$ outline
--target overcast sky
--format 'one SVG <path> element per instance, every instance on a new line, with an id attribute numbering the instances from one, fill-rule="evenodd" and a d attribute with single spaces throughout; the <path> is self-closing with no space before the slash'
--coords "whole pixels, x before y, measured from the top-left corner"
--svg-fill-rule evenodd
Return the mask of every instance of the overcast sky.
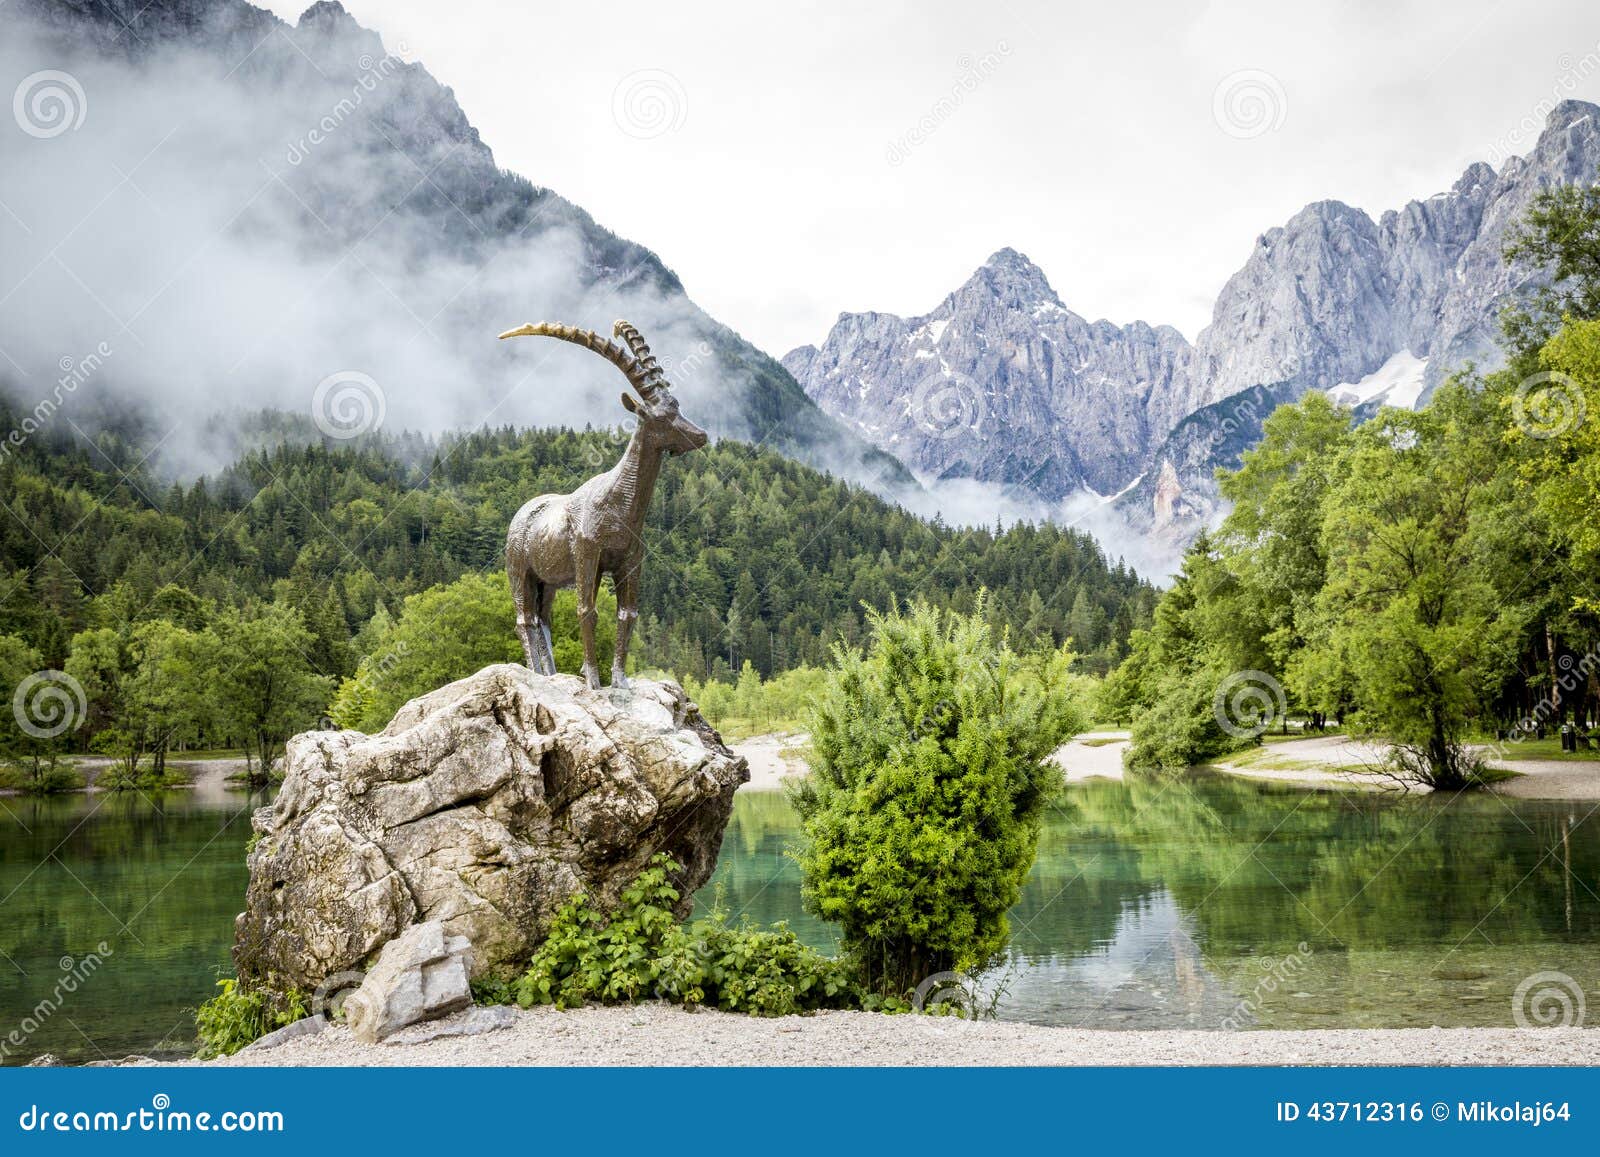
<path id="1" fill-rule="evenodd" d="M 1447 188 L 1471 160 L 1500 161 L 1531 146 L 1530 119 L 1564 96 L 1600 100 L 1600 7 L 1593 0 L 1303 3 L 1052 3 L 1027 0 L 790 4 L 460 0 L 343 0 L 353 15 L 451 87 L 501 164 L 576 201 L 612 230 L 657 250 L 703 307 L 775 355 L 823 337 L 839 311 L 874 309 L 914 315 L 931 309 L 993 250 L 1011 245 L 1036 260 L 1068 307 L 1090 318 L 1173 324 L 1192 339 L 1223 282 L 1247 257 L 1255 237 L 1314 199 L 1335 198 L 1377 213 Z M 303 4 L 274 0 L 268 6 L 293 23 Z"/>

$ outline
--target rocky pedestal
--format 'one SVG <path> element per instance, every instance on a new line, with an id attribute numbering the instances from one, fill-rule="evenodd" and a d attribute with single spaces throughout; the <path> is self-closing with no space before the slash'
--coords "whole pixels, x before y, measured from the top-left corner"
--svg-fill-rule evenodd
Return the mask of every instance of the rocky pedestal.
<path id="1" fill-rule="evenodd" d="M 464 937 L 471 949 L 471 976 L 511 975 L 533 954 L 558 908 L 581 892 L 608 906 L 658 852 L 684 866 L 677 881 L 686 915 L 691 894 L 712 874 L 735 789 L 750 778 L 745 762 L 726 748 L 676 683 L 636 680 L 631 690 L 589 690 L 573 676 L 541 677 L 519 666 L 499 664 L 405 704 L 382 733 L 314 732 L 298 735 L 286 746 L 284 784 L 274 804 L 255 813 L 246 910 L 236 919 L 235 963 L 242 981 L 275 991 L 312 993 L 329 976 L 375 967 L 380 949 L 414 925 L 437 921 L 444 937 Z"/>

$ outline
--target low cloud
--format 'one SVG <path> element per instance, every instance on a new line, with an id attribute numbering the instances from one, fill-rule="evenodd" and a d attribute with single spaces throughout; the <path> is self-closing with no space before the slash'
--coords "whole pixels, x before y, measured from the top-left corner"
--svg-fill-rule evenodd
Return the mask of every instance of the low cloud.
<path id="1" fill-rule="evenodd" d="M 656 265 L 609 266 L 596 241 L 637 256 L 555 197 L 538 198 L 535 214 L 508 236 L 495 220 L 508 199 L 474 133 L 438 119 L 454 109 L 421 70 L 386 54 L 374 35 L 351 32 L 316 39 L 314 64 L 281 28 L 238 63 L 206 52 L 167 48 L 135 61 L 67 51 L 14 22 L 0 48 L 0 86 L 9 93 L 43 70 L 71 77 L 69 124 L 40 132 L 41 103 L 20 98 L 0 132 L 0 232 L 7 258 L 0 282 L 0 382 L 25 408 L 56 391 L 60 365 L 104 346 L 116 352 L 94 379 L 60 407 L 60 418 L 83 425 L 129 404 L 150 410 L 163 464 L 181 474 L 214 468 L 231 450 L 202 436 L 214 416 L 271 407 L 311 418 L 319 385 L 334 375 L 362 375 L 381 391 L 385 431 L 513 425 L 612 425 L 625 418 L 616 398 L 624 379 L 598 357 L 558 342 L 496 341 L 497 333 L 525 320 L 562 320 L 606 333 L 618 315 L 638 323 L 665 362 L 684 362 L 703 347 L 707 321 L 683 296 L 662 288 Z M 729 414 L 728 395 L 746 387 L 715 364 L 690 365 L 681 389 L 688 407 Z"/>

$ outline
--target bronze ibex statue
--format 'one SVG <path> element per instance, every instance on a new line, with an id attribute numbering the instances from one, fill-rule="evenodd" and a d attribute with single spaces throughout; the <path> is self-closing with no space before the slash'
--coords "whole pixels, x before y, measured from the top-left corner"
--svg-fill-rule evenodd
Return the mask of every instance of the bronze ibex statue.
<path id="1" fill-rule="evenodd" d="M 601 687 L 595 651 L 596 602 L 601 575 L 610 574 L 616 592 L 618 622 L 611 683 L 615 687 L 628 687 L 625 665 L 632 624 L 637 617 L 639 581 L 644 552 L 642 531 L 663 455 L 685 453 L 707 445 L 707 432 L 683 417 L 663 372 L 641 334 L 631 324 L 618 319 L 612 331 L 627 344 L 627 350 L 591 331 L 553 323 L 526 324 L 499 334 L 501 339 L 519 336 L 550 336 L 587 347 L 620 368 L 640 400 L 624 392 L 621 404 L 638 419 L 623 458 L 611 470 L 588 481 L 570 494 L 540 495 L 524 505 L 512 521 L 507 536 L 506 562 L 516 614 L 517 631 L 530 669 L 542 674 L 556 674 L 550 626 L 555 591 L 575 585 L 584 659 L 581 673 L 591 688 Z"/>

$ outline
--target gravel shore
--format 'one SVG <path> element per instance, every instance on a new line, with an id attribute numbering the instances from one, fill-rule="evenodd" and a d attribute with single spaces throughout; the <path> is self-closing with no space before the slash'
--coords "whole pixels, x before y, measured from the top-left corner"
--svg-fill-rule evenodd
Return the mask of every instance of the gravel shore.
<path id="1" fill-rule="evenodd" d="M 768 1019 L 651 1004 L 560 1012 L 550 1009 L 514 1010 L 511 1027 L 471 1036 L 447 1036 L 418 1044 L 359 1045 L 341 1025 L 269 1050 L 250 1050 L 214 1064 L 246 1066 L 883 1066 L 1422 1065 L 1593 1065 L 1600 1056 L 1600 1029 L 1447 1029 L 1272 1031 L 1106 1031 L 851 1012 Z"/>
<path id="2" fill-rule="evenodd" d="M 1224 758 L 1214 766 L 1232 775 L 1310 785 L 1395 790 L 1396 782 L 1381 774 L 1338 771 L 1341 767 L 1374 766 L 1382 762 L 1386 753 L 1384 747 L 1336 735 L 1278 742 L 1265 748 L 1265 766 L 1240 765 Z M 1505 797 L 1548 800 L 1600 800 L 1600 760 L 1555 760 L 1515 759 L 1479 747 L 1493 765 L 1520 773 L 1516 777 L 1493 785 L 1489 790 Z M 1271 766 L 1275 764 L 1299 763 L 1297 767 Z M 1412 791 L 1425 792 L 1427 788 L 1412 786 Z"/>

